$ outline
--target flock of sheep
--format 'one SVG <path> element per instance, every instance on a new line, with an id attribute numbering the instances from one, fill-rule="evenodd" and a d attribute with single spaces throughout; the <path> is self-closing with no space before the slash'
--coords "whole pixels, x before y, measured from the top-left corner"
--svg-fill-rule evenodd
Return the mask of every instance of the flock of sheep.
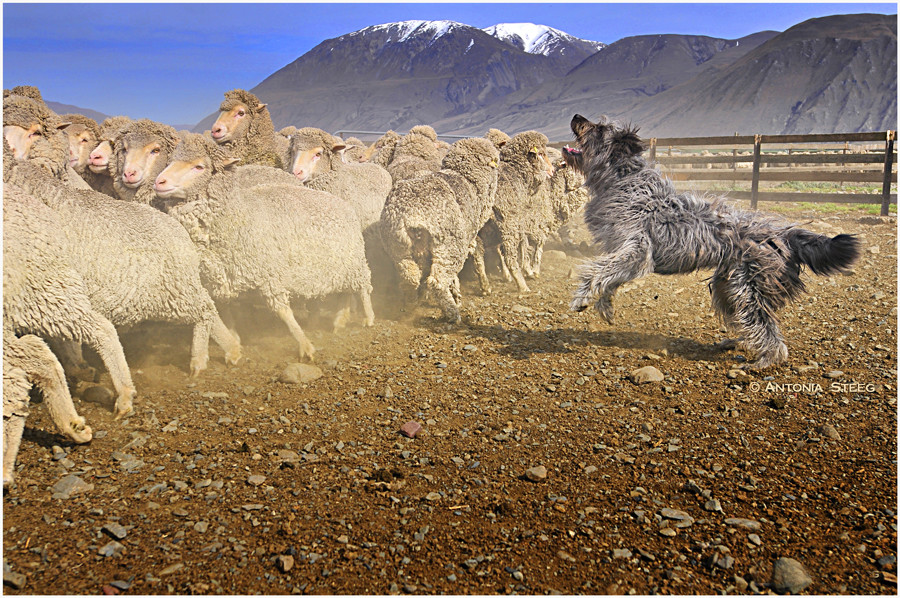
<path id="1" fill-rule="evenodd" d="M 284 322 L 299 345 L 300 358 L 313 360 L 315 349 L 294 317 L 290 300 L 338 296 L 341 302 L 333 327 L 343 327 L 355 312 L 366 326 L 373 325 L 372 285 L 415 301 L 430 295 L 450 321 L 459 321 L 460 288 L 458 274 L 471 256 L 484 294 L 491 292 L 483 261 L 487 251 L 498 251 L 505 277 L 526 292 L 526 277 L 539 275 L 543 242 L 580 209 L 587 199 L 580 176 L 567 167 L 544 135 L 530 130 L 511 137 L 494 128 L 482 138 L 465 138 L 451 145 L 438 140 L 431 126 L 416 126 L 405 136 L 390 131 L 369 147 L 355 139 L 344 141 L 320 129 L 288 127 L 276 133 L 265 104 L 246 90 L 228 91 L 212 130 L 200 136 L 149 120 L 112 117 L 99 124 L 79 114 L 59 115 L 49 109 L 34 86 L 20 86 L 4 92 L 3 343 L 4 485 L 11 483 L 32 387 L 40 388 L 57 427 L 76 442 L 89 442 L 93 433 L 74 408 L 63 369 L 83 367 L 82 344 L 95 350 L 109 371 L 116 393 L 115 414 L 118 419 L 131 413 L 136 392 L 116 329 L 149 320 L 193 325 L 190 370 L 194 377 L 207 368 L 209 339 L 220 345 L 230 365 L 241 360 L 241 344 L 229 312 L 229 303 L 248 293 L 258 294 Z"/>

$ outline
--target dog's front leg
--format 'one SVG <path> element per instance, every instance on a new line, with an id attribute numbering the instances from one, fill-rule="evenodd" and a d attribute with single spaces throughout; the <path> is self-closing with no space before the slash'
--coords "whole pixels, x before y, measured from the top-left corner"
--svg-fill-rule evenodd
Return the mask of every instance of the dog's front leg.
<path id="1" fill-rule="evenodd" d="M 571 303 L 571 310 L 582 311 L 593 301 L 595 308 L 608 323 L 612 324 L 614 316 L 612 299 L 618 287 L 627 282 L 644 276 L 653 272 L 653 263 L 649 240 L 642 237 L 627 240 L 617 251 L 601 257 L 580 267 L 580 281 Z"/>

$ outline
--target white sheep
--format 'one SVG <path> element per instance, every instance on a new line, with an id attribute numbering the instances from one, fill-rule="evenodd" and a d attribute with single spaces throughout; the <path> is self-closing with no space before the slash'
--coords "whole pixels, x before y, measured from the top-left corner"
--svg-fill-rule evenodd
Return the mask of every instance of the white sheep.
<path id="1" fill-rule="evenodd" d="M 170 126 L 147 119 L 139 119 L 124 124 L 119 127 L 112 142 L 113 153 L 109 161 L 109 172 L 113 180 L 113 185 L 119 199 L 151 205 L 156 196 L 153 187 L 154 180 L 166 165 L 179 139 L 177 131 Z"/>
<path id="2" fill-rule="evenodd" d="M 385 248 L 397 267 L 406 296 L 411 298 L 424 289 L 438 302 L 445 317 L 455 322 L 460 321 L 460 296 L 458 275 L 467 257 L 475 251 L 477 233 L 491 216 L 497 185 L 498 151 L 487 139 L 471 138 L 458 141 L 452 145 L 439 172 L 397 182 L 388 197 L 381 218 L 381 232 Z"/>
<path id="3" fill-rule="evenodd" d="M 529 292 L 521 266 L 526 254 L 528 232 L 536 229 L 534 222 L 536 215 L 541 212 L 549 190 L 549 181 L 554 171 L 547 155 L 547 137 L 537 131 L 527 131 L 513 136 L 511 140 L 503 145 L 500 151 L 500 164 L 498 185 L 491 223 L 479 236 L 481 240 L 479 247 L 482 256 L 476 256 L 476 268 L 483 268 L 483 252 L 500 244 L 503 260 L 520 292 Z"/>
<path id="4" fill-rule="evenodd" d="M 367 326 L 374 324 L 370 294 L 372 288 L 359 221 L 352 207 L 332 195 L 293 184 L 273 183 L 242 187 L 234 170 L 235 162 L 224 150 L 203 135 L 187 134 L 179 144 L 169 165 L 156 179 L 156 192 L 165 201 L 169 213 L 185 227 L 201 255 L 203 281 L 215 299 L 225 301 L 234 299 L 247 292 L 258 291 L 287 326 L 298 343 L 301 359 L 314 359 L 315 349 L 294 317 L 290 304 L 291 297 L 316 298 L 335 293 L 355 293 L 361 299 Z"/>
<path id="5" fill-rule="evenodd" d="M 284 134 L 276 134 L 272 120 L 266 105 L 250 92 L 242 89 L 235 89 L 225 93 L 225 98 L 219 107 L 220 113 L 211 130 L 211 135 L 214 141 L 222 146 L 243 165 L 252 164 L 266 165 L 276 168 L 284 168 L 289 162 L 288 136 Z"/>
<path id="6" fill-rule="evenodd" d="M 86 180 L 93 189 L 115 198 L 119 198 L 113 183 L 114 174 L 110 171 L 110 164 L 113 153 L 113 141 L 121 129 L 134 121 L 128 116 L 114 116 L 106 119 L 99 125 L 100 131 L 97 144 L 89 154 L 88 166 L 91 176 L 84 176 Z"/>
<path id="7" fill-rule="evenodd" d="M 61 365 L 44 341 L 33 335 L 27 335 L 17 338 L 10 330 L 3 333 L 3 487 L 9 486 L 13 482 L 15 471 L 15 464 L 29 410 L 29 392 L 33 386 L 40 390 L 51 417 L 58 429 L 76 443 L 86 443 L 92 439 L 92 430 L 78 414 L 73 404 Z"/>
<path id="8" fill-rule="evenodd" d="M 400 135 L 392 130 L 389 130 L 374 142 L 364 151 L 360 161 L 363 162 L 370 162 L 386 168 L 393 158 L 394 151 L 401 138 Z"/>
<path id="9" fill-rule="evenodd" d="M 121 344 L 113 324 L 92 306 L 84 281 L 75 269 L 74 258 L 59 238 L 63 223 L 52 210 L 10 180 L 8 171 L 20 168 L 4 155 L 3 267 L 3 335 L 31 334 L 88 344 L 98 353 L 108 370 L 117 393 L 116 413 L 119 417 L 131 411 L 135 390 Z M 39 174 L 51 180 L 49 175 Z"/>
<path id="10" fill-rule="evenodd" d="M 391 160 L 386 169 L 391 175 L 394 183 L 421 175 L 437 171 L 442 168 L 442 160 L 446 152 L 444 144 L 438 141 L 434 129 L 427 125 L 416 125 L 399 140 L 394 149 Z"/>
<path id="11" fill-rule="evenodd" d="M 208 366 L 208 345 L 210 337 L 224 350 L 227 363 L 236 364 L 241 356 L 240 342 L 224 325 L 209 294 L 200 283 L 200 259 L 194 244 L 179 223 L 152 207 L 139 203 L 118 201 L 91 190 L 79 190 L 66 187 L 29 161 L 18 161 L 4 176 L 5 182 L 17 185 L 53 209 L 61 223 L 56 233 L 72 263 L 84 281 L 91 305 L 117 326 L 129 327 L 144 321 L 160 321 L 194 325 L 190 367 L 192 377 L 198 375 Z"/>

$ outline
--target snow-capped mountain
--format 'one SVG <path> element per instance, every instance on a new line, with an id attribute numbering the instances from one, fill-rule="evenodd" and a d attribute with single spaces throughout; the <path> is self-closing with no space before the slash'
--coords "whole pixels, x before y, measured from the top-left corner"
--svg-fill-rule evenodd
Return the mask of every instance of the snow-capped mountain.
<path id="1" fill-rule="evenodd" d="M 502 23 L 483 29 L 486 33 L 515 46 L 530 54 L 538 54 L 546 56 L 551 56 L 556 53 L 565 54 L 575 47 L 592 52 L 601 51 L 607 45 L 601 42 L 586 40 L 575 37 L 552 27 L 530 23 Z"/>

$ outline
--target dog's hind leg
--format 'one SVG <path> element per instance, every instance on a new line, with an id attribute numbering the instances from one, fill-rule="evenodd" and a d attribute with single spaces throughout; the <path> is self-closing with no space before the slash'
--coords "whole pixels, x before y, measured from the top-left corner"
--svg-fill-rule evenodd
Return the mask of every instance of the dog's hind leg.
<path id="1" fill-rule="evenodd" d="M 711 295 L 714 310 L 728 330 L 735 330 L 735 323 L 734 319 L 735 307 L 733 303 L 729 286 L 729 280 L 728 273 L 718 269 L 714 274 L 709 284 L 709 288 Z M 728 338 L 716 344 L 715 348 L 722 351 L 728 351 L 736 349 L 743 340 L 740 338 Z"/>
<path id="2" fill-rule="evenodd" d="M 613 323 L 614 311 L 612 299 L 618 287 L 625 283 L 653 272 L 653 262 L 649 239 L 641 237 L 628 240 L 615 252 L 601 257 L 580 267 L 580 281 L 570 306 L 573 311 L 583 311 L 596 297 L 595 308 L 608 323 Z"/>
<path id="3" fill-rule="evenodd" d="M 762 369 L 785 361 L 788 356 L 788 350 L 781 333 L 775 311 L 783 302 L 783 298 L 773 294 L 778 292 L 775 288 L 769 288 L 767 276 L 756 271 L 745 262 L 730 272 L 729 283 L 724 287 L 733 310 L 733 323 L 743 331 L 741 343 L 756 356 L 756 360 L 744 366 L 751 369 Z"/>

